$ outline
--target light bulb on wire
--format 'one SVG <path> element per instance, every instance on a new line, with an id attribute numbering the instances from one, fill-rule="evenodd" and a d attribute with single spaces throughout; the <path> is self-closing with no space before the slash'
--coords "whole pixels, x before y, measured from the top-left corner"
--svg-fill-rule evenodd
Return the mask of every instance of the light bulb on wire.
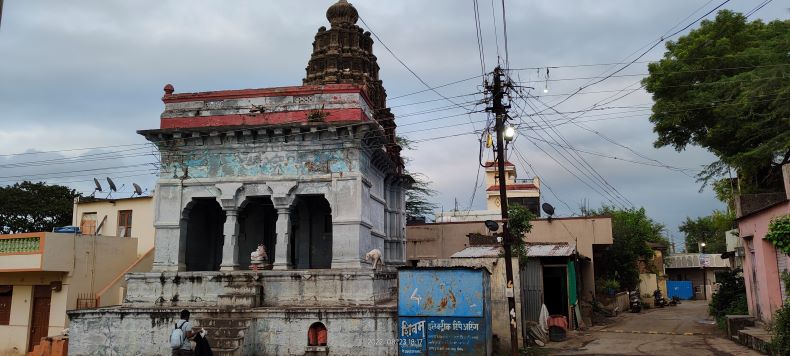
<path id="1" fill-rule="evenodd" d="M 550 72 L 548 66 L 546 69 L 546 77 L 543 91 L 544 93 L 544 94 L 549 92 L 548 85 L 548 81 L 550 76 Z"/>

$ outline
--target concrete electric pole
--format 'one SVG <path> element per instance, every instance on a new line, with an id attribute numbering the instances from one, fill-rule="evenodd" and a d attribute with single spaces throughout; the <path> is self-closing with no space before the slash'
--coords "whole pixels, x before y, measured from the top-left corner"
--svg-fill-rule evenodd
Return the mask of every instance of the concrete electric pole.
<path id="1" fill-rule="evenodd" d="M 515 301 L 513 270 L 512 261 L 512 240 L 508 228 L 508 206 L 505 170 L 504 130 L 507 116 L 507 107 L 503 105 L 502 100 L 504 96 L 504 89 L 502 81 L 503 73 L 502 69 L 498 65 L 493 72 L 493 85 L 490 89 L 493 96 L 493 106 L 491 109 L 495 116 L 496 143 L 496 160 L 498 172 L 498 181 L 500 196 L 500 203 L 503 226 L 503 241 L 507 283 L 506 290 L 506 296 L 508 300 L 508 304 L 510 324 L 511 355 L 519 355 L 517 324 Z"/>

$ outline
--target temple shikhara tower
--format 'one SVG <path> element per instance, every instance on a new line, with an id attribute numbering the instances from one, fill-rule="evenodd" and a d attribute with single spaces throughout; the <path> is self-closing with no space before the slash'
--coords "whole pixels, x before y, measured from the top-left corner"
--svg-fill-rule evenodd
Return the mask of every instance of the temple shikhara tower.
<path id="1" fill-rule="evenodd" d="M 71 354 L 167 354 L 167 338 L 180 309 L 189 308 L 197 325 L 213 330 L 215 353 L 231 355 L 296 354 L 389 354 L 397 351 L 394 346 L 370 341 L 395 339 L 396 308 L 394 302 L 397 283 L 393 266 L 404 264 L 405 228 L 404 186 L 411 180 L 403 174 L 403 161 L 395 137 L 394 117 L 388 108 L 370 33 L 357 26 L 358 11 L 345 0 L 340 0 L 326 11 L 331 28 L 319 27 L 302 86 L 181 93 L 169 84 L 165 86 L 160 128 L 138 132 L 160 148 L 161 170 L 155 193 L 155 216 L 156 242 L 152 273 L 128 273 L 125 300 L 119 307 L 71 312 Z M 258 271 L 250 271 L 251 254 L 262 244 L 269 261 Z M 373 270 L 365 255 L 379 249 L 385 266 Z"/>

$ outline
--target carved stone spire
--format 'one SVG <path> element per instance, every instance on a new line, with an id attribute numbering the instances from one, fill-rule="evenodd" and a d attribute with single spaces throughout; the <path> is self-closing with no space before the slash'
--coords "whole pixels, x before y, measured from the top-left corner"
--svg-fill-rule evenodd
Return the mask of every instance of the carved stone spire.
<path id="1" fill-rule="evenodd" d="M 373 42 L 370 32 L 364 32 L 356 23 L 359 17 L 356 9 L 345 0 L 340 0 L 327 10 L 326 16 L 332 27 L 328 31 L 324 26 L 320 27 L 313 43 L 313 52 L 306 68 L 306 76 L 303 81 L 303 85 L 346 84 L 364 85 L 375 110 L 383 110 L 386 106 L 386 95 L 379 77 L 379 69 L 376 56 L 372 53 Z"/>
<path id="2" fill-rule="evenodd" d="M 357 10 L 346 0 L 340 0 L 327 10 L 326 16 L 331 26 L 328 30 L 323 26 L 319 28 L 313 43 L 313 51 L 306 69 L 306 76 L 303 80 L 303 85 L 348 84 L 353 84 L 363 86 L 374 111 L 374 119 L 380 123 L 384 129 L 387 141 L 386 150 L 399 169 L 403 169 L 404 164 L 400 154 L 401 147 L 396 143 L 394 116 L 386 105 L 386 92 L 379 77 L 379 68 L 376 57 L 373 53 L 373 40 L 370 32 L 366 32 L 356 24 L 359 18 Z"/>

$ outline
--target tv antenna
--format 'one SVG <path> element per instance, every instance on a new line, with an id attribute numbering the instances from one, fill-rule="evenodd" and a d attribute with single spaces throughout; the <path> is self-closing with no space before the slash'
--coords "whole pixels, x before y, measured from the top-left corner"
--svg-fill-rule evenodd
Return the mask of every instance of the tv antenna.
<path id="1" fill-rule="evenodd" d="M 542 210 L 548 215 L 548 220 L 550 223 L 555 212 L 555 210 L 553 206 L 551 204 L 547 203 L 543 203 L 541 206 Z"/>
<path id="2" fill-rule="evenodd" d="M 142 188 L 137 184 L 136 183 L 132 183 L 134 191 L 131 197 L 133 197 L 136 195 L 142 196 L 143 192 Z"/>
<path id="3" fill-rule="evenodd" d="M 95 186 L 94 190 L 90 196 L 90 197 L 94 197 L 96 192 L 102 192 L 103 189 L 102 188 L 98 180 L 99 179 L 94 178 L 93 179 Z"/>
<path id="4" fill-rule="evenodd" d="M 117 192 L 117 188 L 115 184 L 112 180 L 111 178 L 107 177 L 106 179 L 108 183 L 110 190 L 106 198 L 108 198 L 111 196 L 112 192 Z"/>

